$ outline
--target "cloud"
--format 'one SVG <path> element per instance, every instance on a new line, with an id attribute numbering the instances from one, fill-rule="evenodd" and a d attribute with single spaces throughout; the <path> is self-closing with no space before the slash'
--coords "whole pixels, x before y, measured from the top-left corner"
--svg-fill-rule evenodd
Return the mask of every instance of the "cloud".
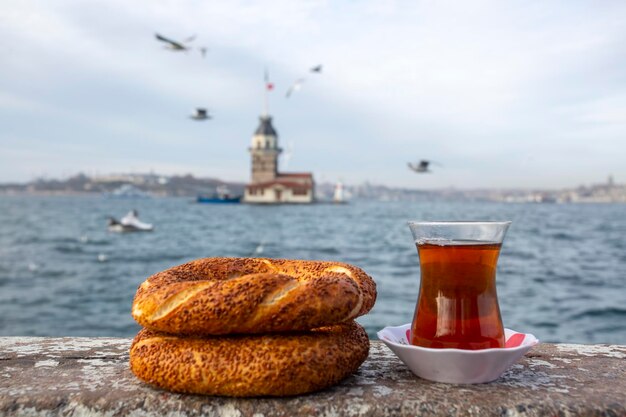
<path id="1" fill-rule="evenodd" d="M 613 139 L 626 134 L 623 118 L 626 96 L 623 71 L 626 4 L 613 3 L 590 8 L 583 3 L 502 2 L 376 2 L 340 3 L 323 1 L 223 2 L 93 2 L 87 5 L 71 1 L 48 2 L 27 0 L 3 5 L 0 14 L 0 41 L 8 52 L 0 72 L 0 107 L 6 110 L 0 117 L 0 146 L 10 134 L 40 138 L 41 151 L 64 147 L 72 153 L 72 144 L 81 141 L 95 149 L 122 147 L 134 159 L 147 154 L 165 170 L 173 148 L 188 149 L 189 166 L 217 176 L 247 175 L 249 160 L 245 150 L 262 106 L 262 71 L 267 65 L 278 90 L 271 96 L 271 106 L 282 141 L 296 141 L 296 150 L 289 169 L 312 170 L 326 176 L 339 175 L 358 181 L 367 179 L 398 185 L 415 186 L 415 178 L 405 168 L 407 159 L 431 158 L 444 162 L 444 167 L 423 186 L 571 185 L 613 172 L 618 180 L 626 175 L 617 151 L 607 152 L 609 142 L 624 154 L 626 147 Z M 196 52 L 185 54 L 166 51 L 154 38 L 155 31 L 177 39 L 197 33 L 195 44 L 211 48 L 205 60 Z M 207 106 L 216 113 L 216 119 L 201 126 L 185 119 L 195 106 Z M 304 75 L 309 76 L 301 92 L 286 101 L 282 95 L 292 81 Z M 597 155 L 597 160 L 585 173 L 577 169 L 587 154 Z M 325 64 L 322 76 L 308 74 L 308 68 L 317 63 Z M 15 177 L 10 164 L 0 169 L 0 177 Z M 51 129 L 39 129 L 30 122 L 34 117 Z M 52 161 L 45 163 L 49 172 L 59 172 Z M 547 161 L 533 165 L 519 164 L 521 160 Z M 547 171 L 555 181 L 545 181 Z"/>

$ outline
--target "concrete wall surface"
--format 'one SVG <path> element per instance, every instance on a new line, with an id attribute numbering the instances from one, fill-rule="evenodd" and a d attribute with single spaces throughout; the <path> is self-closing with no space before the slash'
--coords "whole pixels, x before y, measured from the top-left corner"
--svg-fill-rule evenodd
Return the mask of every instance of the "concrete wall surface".
<path id="1" fill-rule="evenodd" d="M 128 368 L 128 351 L 131 340 L 108 338 L 46 338 L 0 337 L 0 416 L 24 415 L 33 416 L 186 416 L 260 417 L 281 416 L 626 416 L 626 346 L 545 344 L 538 345 L 494 383 L 475 385 L 452 385 L 429 382 L 415 377 L 380 341 L 373 341 L 369 358 L 354 375 L 332 388 L 312 394 L 288 398 L 239 399 L 176 394 L 154 389 L 136 379 Z"/>

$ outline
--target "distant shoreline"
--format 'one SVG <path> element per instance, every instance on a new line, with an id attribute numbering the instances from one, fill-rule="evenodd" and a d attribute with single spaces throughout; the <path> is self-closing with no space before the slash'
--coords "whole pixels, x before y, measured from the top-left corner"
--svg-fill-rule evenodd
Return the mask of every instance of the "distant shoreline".
<path id="1" fill-rule="evenodd" d="M 500 203 L 507 204 L 579 204 L 583 205 L 592 204 L 600 204 L 604 205 L 615 204 L 626 204 L 626 200 L 622 201 L 584 199 L 577 201 L 534 201 L 530 199 L 518 199 L 507 201 L 501 199 L 479 198 L 475 198 L 463 196 L 438 195 L 437 191 L 429 191 L 430 198 L 394 198 L 358 197 L 351 200 L 356 202 L 360 201 L 397 202 L 423 202 L 427 201 L 470 202 Z M 7 197 L 70 197 L 101 198 L 124 201 L 133 200 L 160 199 L 187 199 L 191 201 L 195 201 L 196 196 L 190 195 L 151 195 L 143 197 L 112 197 L 96 192 L 51 191 L 10 191 L 0 190 L 0 198 Z M 316 200 L 313 204 L 333 204 L 331 199 Z"/>
<path id="2" fill-rule="evenodd" d="M 151 197 L 183 197 L 192 198 L 213 193 L 218 186 L 226 185 L 234 195 L 242 195 L 246 183 L 224 181 L 212 178 L 197 178 L 190 174 L 181 176 L 167 176 L 151 173 L 149 174 L 116 174 L 94 177 L 79 174 L 63 180 L 53 179 L 40 179 L 26 183 L 16 183 L 0 184 L 0 196 L 14 195 L 45 196 L 110 195 L 122 187 L 131 187 L 138 196 Z M 608 182 L 566 189 L 463 189 L 449 188 L 429 190 L 385 186 L 368 183 L 356 185 L 342 185 L 346 199 L 388 201 L 485 201 L 517 203 L 626 203 L 626 184 L 616 184 L 610 176 Z M 321 201 L 332 200 L 335 184 L 326 182 L 315 185 L 316 198 Z M 122 196 L 119 198 L 130 198 L 130 196 Z"/>

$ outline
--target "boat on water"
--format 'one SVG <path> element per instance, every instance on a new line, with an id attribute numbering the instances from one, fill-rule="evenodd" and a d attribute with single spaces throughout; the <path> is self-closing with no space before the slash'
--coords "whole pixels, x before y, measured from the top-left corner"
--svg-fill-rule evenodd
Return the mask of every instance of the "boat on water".
<path id="1" fill-rule="evenodd" d="M 347 204 L 348 202 L 344 193 L 343 186 L 342 182 L 337 182 L 335 186 L 332 202 L 335 204 Z"/>
<path id="2" fill-rule="evenodd" d="M 237 197 L 219 197 L 205 196 L 199 195 L 201 196 L 197 196 L 197 202 L 200 203 L 240 203 L 241 201 L 241 196 Z"/>
<path id="3" fill-rule="evenodd" d="M 122 218 L 119 221 L 112 217 L 109 218 L 107 227 L 108 231 L 118 233 L 143 232 L 150 232 L 154 230 L 154 226 L 151 224 L 142 222 L 138 218 L 138 213 L 136 210 L 132 210 L 132 211 Z"/>
<path id="4" fill-rule="evenodd" d="M 236 203 L 240 203 L 242 196 L 240 195 L 233 195 L 227 186 L 222 185 L 216 188 L 216 192 L 210 195 L 198 195 L 196 199 L 197 203 L 211 203 L 216 204 L 229 203 L 231 204 Z"/>

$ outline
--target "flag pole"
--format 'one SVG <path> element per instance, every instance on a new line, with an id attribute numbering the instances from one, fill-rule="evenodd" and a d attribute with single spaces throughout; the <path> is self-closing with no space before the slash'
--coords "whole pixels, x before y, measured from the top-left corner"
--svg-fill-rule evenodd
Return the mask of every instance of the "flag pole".
<path id="1" fill-rule="evenodd" d="M 264 113 L 265 117 L 269 117 L 269 90 L 268 86 L 269 82 L 269 77 L 267 67 L 265 68 L 264 79 Z"/>

